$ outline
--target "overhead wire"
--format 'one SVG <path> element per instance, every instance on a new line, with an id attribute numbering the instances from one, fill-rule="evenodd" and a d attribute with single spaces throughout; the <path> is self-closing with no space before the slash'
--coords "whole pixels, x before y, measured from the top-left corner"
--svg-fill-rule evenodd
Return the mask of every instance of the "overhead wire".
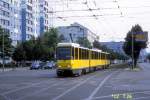
<path id="1" fill-rule="evenodd" d="M 142 15 L 142 13 L 145 14 L 150 14 L 148 10 L 147 13 L 145 12 L 135 12 L 127 13 L 123 13 L 123 10 L 120 9 L 126 9 L 126 10 L 130 9 L 134 9 L 149 8 L 150 6 L 145 5 L 137 6 L 133 5 L 135 6 L 120 6 L 118 2 L 118 0 L 114 0 L 110 1 L 117 4 L 117 7 L 103 7 L 91 8 L 89 4 L 90 2 L 87 1 L 89 0 L 62 0 L 67 2 L 67 4 L 62 4 L 66 6 L 66 7 L 69 6 L 71 4 L 76 4 L 77 2 L 82 5 L 82 4 L 86 6 L 88 8 L 86 9 L 70 9 L 56 10 L 52 12 L 47 12 L 50 13 L 54 13 L 57 15 L 53 18 L 59 19 L 63 19 L 61 20 L 72 18 L 82 18 L 93 19 L 91 18 L 95 19 L 95 21 L 99 20 L 99 18 L 103 18 L 107 21 L 105 21 L 105 25 L 107 23 L 108 26 L 107 27 L 110 25 L 106 19 L 106 17 L 112 17 L 118 19 L 116 18 L 120 19 L 120 17 L 122 21 L 123 19 L 125 23 L 128 23 L 126 19 L 126 18 L 133 19 L 133 18 L 136 19 L 137 17 L 137 15 Z M 115 10 L 119 10 L 119 13 L 116 14 L 111 12 L 112 13 L 106 14 L 95 14 L 94 11 L 100 11 L 103 10 L 111 10 L 109 11 Z M 90 15 L 76 15 L 72 14 L 72 15 L 67 16 L 64 14 L 70 12 L 89 12 L 88 14 Z M 97 1 L 93 0 L 93 4 L 96 6 L 97 6 L 96 2 Z M 62 16 L 58 16 L 57 14 L 62 12 L 63 13 Z M 111 31 L 112 29 L 114 33 L 114 31 L 112 28 Z M 106 2 L 108 2 L 107 0 Z M 79 2 L 80 1 L 82 2 Z"/>

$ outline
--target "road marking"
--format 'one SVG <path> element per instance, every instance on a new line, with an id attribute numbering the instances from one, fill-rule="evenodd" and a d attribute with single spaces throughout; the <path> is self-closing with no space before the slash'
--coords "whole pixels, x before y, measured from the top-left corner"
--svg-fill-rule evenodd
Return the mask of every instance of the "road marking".
<path id="1" fill-rule="evenodd" d="M 92 93 L 86 100 L 92 100 L 92 99 L 98 91 L 104 84 L 113 74 L 119 72 L 117 71 L 116 71 L 112 73 L 106 77 L 104 79 L 99 85 Z"/>
<path id="2" fill-rule="evenodd" d="M 101 99 L 112 97 L 112 95 L 106 95 L 106 96 L 94 97 L 93 96 L 92 100 Z"/>
<path id="3" fill-rule="evenodd" d="M 54 82 L 52 81 L 45 81 L 47 82 L 34 83 L 30 85 L 20 88 L 19 88 L 12 90 L 11 90 L 7 92 L 2 93 L 1 95 L 5 95 L 15 92 L 28 88 L 30 88 L 30 87 L 38 85 L 49 82 Z"/>
<path id="4" fill-rule="evenodd" d="M 150 96 L 146 96 L 148 97 L 144 97 L 134 98 L 134 100 L 137 100 L 148 99 L 150 98 Z"/>
<path id="5" fill-rule="evenodd" d="M 150 91 L 143 91 L 141 92 L 129 92 L 133 95 L 140 94 L 145 94 L 150 95 L 146 93 L 150 93 Z M 100 99 L 105 98 L 112 97 L 112 95 L 104 95 L 106 96 L 93 97 L 92 100 Z M 123 92 L 122 94 L 124 94 Z M 137 99 L 138 99 L 138 98 L 137 97 Z"/>
<path id="6" fill-rule="evenodd" d="M 7 96 L 3 95 L 0 94 L 0 96 L 4 97 L 5 100 L 10 100 Z"/>
<path id="7" fill-rule="evenodd" d="M 62 82 L 58 83 L 55 83 L 52 85 L 48 87 L 42 89 L 38 91 L 28 95 L 22 97 L 15 100 L 20 100 L 24 99 L 28 97 L 30 97 L 34 95 L 38 94 L 47 90 L 51 88 L 59 85 L 64 83 L 66 82 Z"/>
<path id="8" fill-rule="evenodd" d="M 89 80 L 97 76 L 98 75 L 93 75 L 95 76 L 92 76 L 89 78 L 83 81 L 71 88 L 59 95 L 52 99 L 53 100 L 58 100 L 59 99 L 68 93 L 80 86 L 85 83 Z"/>

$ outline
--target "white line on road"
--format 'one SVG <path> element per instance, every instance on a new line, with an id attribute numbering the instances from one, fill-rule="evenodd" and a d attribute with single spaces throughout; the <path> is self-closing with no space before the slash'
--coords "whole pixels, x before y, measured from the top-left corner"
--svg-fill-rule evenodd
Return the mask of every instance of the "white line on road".
<path id="1" fill-rule="evenodd" d="M 67 90 L 61 94 L 52 99 L 53 100 L 58 100 L 59 99 L 68 93 L 80 86 L 85 83 L 89 80 L 97 76 L 98 75 L 93 75 L 95 76 L 92 76 L 89 78 L 83 81 L 71 88 Z"/>
<path id="2" fill-rule="evenodd" d="M 94 97 L 93 96 L 92 100 L 102 99 L 106 98 L 105 99 L 109 97 L 112 97 L 112 95 L 106 95 L 106 96 Z"/>
<path id="3" fill-rule="evenodd" d="M 32 96 L 43 92 L 53 87 L 63 84 L 65 82 L 61 82 L 59 83 L 55 83 L 52 85 L 48 87 L 44 88 L 43 88 L 40 90 L 31 94 L 27 95 L 17 99 L 17 100 L 21 100 L 27 98 L 27 97 L 31 97 Z"/>
<path id="4" fill-rule="evenodd" d="M 150 95 L 150 91 L 141 91 L 143 92 L 139 91 L 141 92 L 129 92 L 133 95 L 140 94 L 145 94 Z M 102 99 L 110 97 L 112 97 L 112 95 L 104 95 L 106 96 L 93 97 L 92 100 Z M 123 93 L 121 94 L 127 94 L 125 93 L 127 92 Z M 141 99 L 139 98 L 134 98 L 137 99 Z M 145 97 L 140 97 L 143 98 Z M 127 93 L 129 93 L 128 91 Z"/>
<path id="5" fill-rule="evenodd" d="M 28 88 L 30 88 L 30 87 L 38 85 L 49 82 L 53 82 L 54 81 L 49 81 L 43 82 L 43 81 L 39 83 L 34 83 L 30 85 L 26 86 L 25 86 L 21 88 L 14 89 L 7 92 L 2 93 L 1 95 L 5 95 L 15 92 Z"/>
<path id="6" fill-rule="evenodd" d="M 5 100 L 10 100 L 10 98 L 6 97 L 8 96 L 2 95 L 0 93 L 0 97 L 1 95 L 4 99 Z"/>
<path id="7" fill-rule="evenodd" d="M 117 71 L 116 71 L 112 73 L 106 77 L 104 79 L 99 85 L 92 93 L 86 100 L 92 100 L 92 99 L 98 91 L 104 84 L 113 74 L 119 72 Z"/>
<path id="8" fill-rule="evenodd" d="M 150 96 L 148 96 L 144 97 L 134 98 L 134 100 L 138 100 L 149 99 L 150 97 Z"/>

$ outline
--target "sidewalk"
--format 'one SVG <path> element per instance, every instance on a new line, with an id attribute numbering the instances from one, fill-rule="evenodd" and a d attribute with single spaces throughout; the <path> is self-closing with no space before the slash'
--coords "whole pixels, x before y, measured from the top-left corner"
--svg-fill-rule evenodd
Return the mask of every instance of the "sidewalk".
<path id="1" fill-rule="evenodd" d="M 0 73 L 5 72 L 16 70 L 28 70 L 30 68 L 26 67 L 21 67 L 23 68 L 5 68 L 3 72 L 3 68 L 0 68 Z"/>
<path id="2" fill-rule="evenodd" d="M 3 68 L 0 68 L 0 73 L 3 72 L 5 72 L 13 70 L 13 68 L 5 68 L 3 71 Z"/>

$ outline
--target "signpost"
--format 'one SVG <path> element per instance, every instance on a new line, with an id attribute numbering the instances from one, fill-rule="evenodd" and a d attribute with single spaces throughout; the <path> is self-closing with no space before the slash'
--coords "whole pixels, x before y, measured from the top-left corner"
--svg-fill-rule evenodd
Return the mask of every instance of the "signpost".
<path id="1" fill-rule="evenodd" d="M 135 50 L 134 49 L 134 42 L 139 42 L 144 43 L 148 41 L 148 32 L 146 31 L 144 32 L 136 32 L 132 33 L 132 67 L 133 69 L 135 65 L 133 64 L 135 63 L 134 54 Z"/>
<path id="2" fill-rule="evenodd" d="M 148 40 L 148 32 L 144 31 L 146 32 L 136 32 L 135 37 L 135 41 L 140 42 L 147 42 Z"/>

